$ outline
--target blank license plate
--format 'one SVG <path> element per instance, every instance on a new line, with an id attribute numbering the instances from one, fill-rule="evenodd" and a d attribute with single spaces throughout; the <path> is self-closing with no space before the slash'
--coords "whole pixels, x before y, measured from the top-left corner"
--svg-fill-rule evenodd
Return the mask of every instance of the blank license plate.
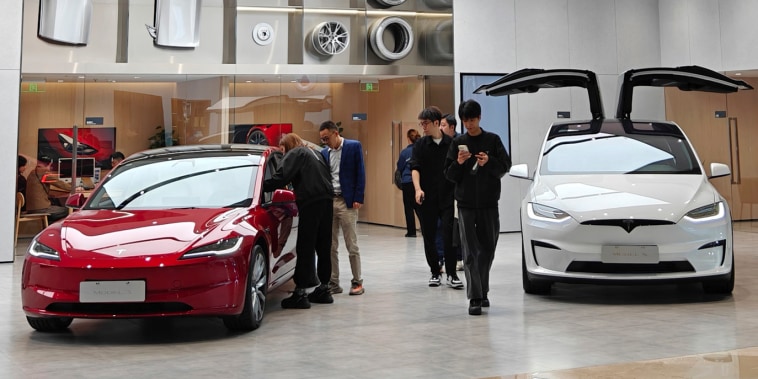
<path id="1" fill-rule="evenodd" d="M 652 245 L 645 245 L 643 246 L 603 246 L 601 253 L 601 259 L 603 263 L 634 263 L 653 264 L 659 262 L 659 255 L 658 246 Z"/>
<path id="2" fill-rule="evenodd" d="M 79 301 L 83 303 L 131 302 L 141 302 L 145 300 L 145 281 L 136 280 L 132 281 L 92 281 L 80 282 L 79 297 Z"/>

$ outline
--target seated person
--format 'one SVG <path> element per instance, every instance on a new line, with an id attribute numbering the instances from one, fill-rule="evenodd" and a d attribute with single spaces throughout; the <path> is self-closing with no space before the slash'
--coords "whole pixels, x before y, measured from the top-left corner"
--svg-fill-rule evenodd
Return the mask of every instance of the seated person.
<path id="1" fill-rule="evenodd" d="M 119 151 L 112 153 L 111 156 L 111 167 L 113 167 L 117 166 L 120 162 L 124 160 L 125 158 L 124 154 Z"/>
<path id="2" fill-rule="evenodd" d="M 17 177 L 17 192 L 21 192 L 22 194 L 26 194 L 26 177 L 24 173 L 26 169 L 27 159 L 20 155 L 18 155 L 17 162 L 18 166 Z M 25 211 L 26 207 L 25 204 L 22 208 L 22 211 Z"/>
<path id="3" fill-rule="evenodd" d="M 69 213 L 68 208 L 52 204 L 49 196 L 50 190 L 50 186 L 54 185 L 59 188 L 68 191 L 72 190 L 70 184 L 59 180 L 56 175 L 49 175 L 52 161 L 48 156 L 39 156 L 36 167 L 28 176 L 25 196 L 26 204 L 26 208 L 29 213 L 49 213 L 48 219 L 51 223 L 66 217 Z"/>

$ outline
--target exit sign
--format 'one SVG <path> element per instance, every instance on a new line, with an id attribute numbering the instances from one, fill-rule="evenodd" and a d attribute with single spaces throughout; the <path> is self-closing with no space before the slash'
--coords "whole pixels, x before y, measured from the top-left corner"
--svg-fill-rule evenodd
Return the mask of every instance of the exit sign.
<path id="1" fill-rule="evenodd" d="M 366 82 L 361 82 L 360 85 L 360 91 L 367 92 L 378 92 L 379 90 L 379 85 L 378 83 Z"/>
<path id="2" fill-rule="evenodd" d="M 27 92 L 40 93 L 45 92 L 45 83 L 43 82 L 30 82 L 26 83 L 22 83 L 22 92 Z"/>

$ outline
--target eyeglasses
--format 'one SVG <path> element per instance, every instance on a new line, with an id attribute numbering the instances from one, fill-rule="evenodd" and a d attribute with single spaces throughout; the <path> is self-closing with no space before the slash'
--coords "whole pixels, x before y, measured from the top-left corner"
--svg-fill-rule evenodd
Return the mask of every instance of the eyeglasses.
<path id="1" fill-rule="evenodd" d="M 428 125 L 432 123 L 432 121 L 428 120 L 422 120 L 424 121 L 420 121 L 418 125 L 422 127 L 426 127 Z"/>
<path id="2" fill-rule="evenodd" d="M 324 142 L 328 142 L 330 138 L 331 137 L 327 135 L 327 136 L 322 137 L 321 136 L 320 141 L 326 143 Z"/>

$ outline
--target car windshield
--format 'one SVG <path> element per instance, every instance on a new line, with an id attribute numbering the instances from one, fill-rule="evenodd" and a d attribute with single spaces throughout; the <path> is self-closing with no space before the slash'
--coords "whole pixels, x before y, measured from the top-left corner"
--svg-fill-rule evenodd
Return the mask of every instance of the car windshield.
<path id="1" fill-rule="evenodd" d="M 639 133 L 622 135 L 602 133 L 569 135 L 552 138 L 546 144 L 540 168 L 540 175 L 614 174 L 700 174 L 700 168 L 687 141 L 681 137 L 662 134 L 649 134 Z"/>
<path id="2" fill-rule="evenodd" d="M 257 160 L 246 156 L 194 156 L 188 157 L 158 158 L 132 162 L 119 166 L 108 180 L 92 194 L 92 199 L 84 209 L 158 209 L 238 207 L 250 205 L 258 169 Z"/>

